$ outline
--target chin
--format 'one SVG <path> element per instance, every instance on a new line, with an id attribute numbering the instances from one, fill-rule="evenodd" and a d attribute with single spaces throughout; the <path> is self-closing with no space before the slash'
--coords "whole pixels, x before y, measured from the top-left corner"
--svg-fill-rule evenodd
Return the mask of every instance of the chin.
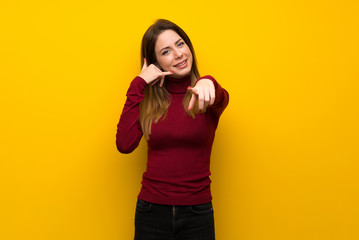
<path id="1" fill-rule="evenodd" d="M 178 77 L 179 75 L 183 77 L 187 76 L 191 73 L 191 69 L 189 69 L 185 71 L 181 71 L 177 73 Z"/>
<path id="2" fill-rule="evenodd" d="M 187 73 L 176 74 L 172 77 L 177 78 L 182 78 L 187 76 L 191 73 L 189 72 Z"/>

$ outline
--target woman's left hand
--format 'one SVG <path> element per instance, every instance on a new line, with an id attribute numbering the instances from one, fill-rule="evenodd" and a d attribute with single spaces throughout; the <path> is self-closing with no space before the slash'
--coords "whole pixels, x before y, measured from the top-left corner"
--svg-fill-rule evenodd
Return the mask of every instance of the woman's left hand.
<path id="1" fill-rule="evenodd" d="M 189 87 L 188 86 L 187 91 L 191 93 L 192 95 L 191 99 L 189 103 L 188 110 L 191 110 L 194 106 L 197 100 L 198 100 L 198 106 L 200 111 L 206 109 L 208 105 L 212 105 L 214 103 L 215 97 L 215 89 L 214 85 L 212 81 L 204 78 L 204 79 L 199 80 L 195 86 L 196 87 Z"/>

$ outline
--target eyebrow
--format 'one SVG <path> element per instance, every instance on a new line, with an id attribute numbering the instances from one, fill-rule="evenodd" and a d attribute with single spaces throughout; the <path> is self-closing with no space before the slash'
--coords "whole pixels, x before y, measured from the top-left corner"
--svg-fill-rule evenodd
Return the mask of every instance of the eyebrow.
<path id="1" fill-rule="evenodd" d="M 163 48 L 158 52 L 160 52 L 165 49 L 170 48 L 169 46 Z M 181 38 L 179 39 L 174 43 L 176 44 L 183 39 Z"/>

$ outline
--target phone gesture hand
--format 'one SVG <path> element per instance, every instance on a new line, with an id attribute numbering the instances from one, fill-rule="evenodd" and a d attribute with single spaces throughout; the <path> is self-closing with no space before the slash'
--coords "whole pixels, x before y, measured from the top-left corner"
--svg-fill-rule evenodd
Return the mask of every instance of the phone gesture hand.
<path id="1" fill-rule="evenodd" d="M 152 64 L 151 63 L 148 67 L 147 64 L 145 57 L 144 59 L 144 63 L 140 74 L 138 75 L 142 78 L 149 84 L 151 83 L 152 86 L 158 82 L 159 80 L 160 82 L 160 87 L 164 86 L 163 85 L 164 79 L 166 75 L 170 75 L 174 73 L 172 71 L 168 72 L 162 72 L 156 65 Z"/>

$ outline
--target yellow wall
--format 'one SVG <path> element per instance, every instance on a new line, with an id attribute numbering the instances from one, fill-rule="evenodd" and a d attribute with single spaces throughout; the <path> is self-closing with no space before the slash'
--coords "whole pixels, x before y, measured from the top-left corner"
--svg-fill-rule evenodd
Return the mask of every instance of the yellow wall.
<path id="1" fill-rule="evenodd" d="M 201 73 L 213 75 L 230 92 L 230 104 L 222 116 L 214 144 L 211 167 L 213 199 L 217 239 L 267 240 L 322 239 L 348 240 L 359 239 L 358 135 L 359 109 L 358 85 L 359 73 L 359 6 L 357 1 L 310 0 L 298 1 L 145 1 L 36 1 L 2 1 L 0 5 L 0 88 L 1 120 L 0 183 L 0 239 L 58 240 L 133 239 L 135 203 L 145 165 L 146 147 L 144 140 L 134 153 L 125 156 L 117 152 L 115 144 L 116 125 L 125 100 L 125 94 L 130 82 L 140 71 L 139 48 L 142 34 L 156 18 L 166 18 L 180 25 L 189 35 L 195 47 Z"/>

